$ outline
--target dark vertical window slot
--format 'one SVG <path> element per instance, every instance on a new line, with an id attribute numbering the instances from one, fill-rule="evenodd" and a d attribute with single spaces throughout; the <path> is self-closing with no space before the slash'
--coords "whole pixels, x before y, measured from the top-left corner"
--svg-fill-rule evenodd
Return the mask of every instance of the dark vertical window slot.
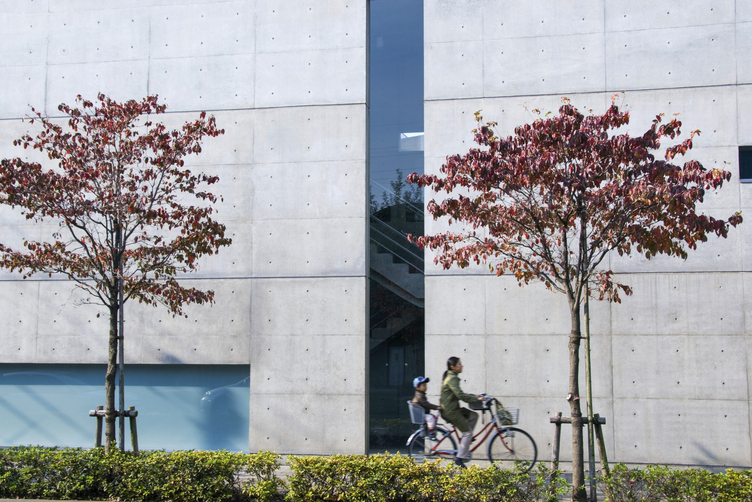
<path id="1" fill-rule="evenodd" d="M 405 181 L 411 172 L 422 173 L 424 160 L 423 111 L 423 0 L 371 0 L 369 6 L 369 140 L 370 204 L 370 308 L 369 339 L 370 357 L 369 392 L 369 448 L 373 452 L 402 449 L 412 429 L 406 403 L 413 396 L 412 379 L 425 373 L 424 354 L 424 268 L 423 253 L 407 241 L 406 234 L 423 235 L 423 192 Z"/>

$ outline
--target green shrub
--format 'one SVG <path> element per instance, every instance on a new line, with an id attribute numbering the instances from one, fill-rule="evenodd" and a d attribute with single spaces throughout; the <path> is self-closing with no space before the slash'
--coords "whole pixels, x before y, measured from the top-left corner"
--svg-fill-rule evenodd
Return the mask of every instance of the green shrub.
<path id="1" fill-rule="evenodd" d="M 122 454 L 118 465 L 118 482 L 109 497 L 127 501 L 161 501 L 186 502 L 223 501 L 235 499 L 241 491 L 236 476 L 243 464 L 242 455 L 221 451 L 179 451 L 170 453 L 157 451 Z"/>
<path id="2" fill-rule="evenodd" d="M 335 455 L 327 457 L 292 457 L 288 459 L 293 474 L 287 480 L 289 491 L 286 498 L 291 501 L 364 501 L 441 500 L 437 498 L 419 498 L 414 492 L 416 488 L 423 488 L 423 484 L 430 486 L 435 490 L 440 483 L 432 482 L 429 475 L 435 480 L 441 469 L 437 464 L 415 464 L 412 458 L 399 455 L 394 456 L 384 455 L 365 456 L 355 455 Z"/>
<path id="3" fill-rule="evenodd" d="M 629 469 L 625 464 L 617 464 L 613 466 L 610 476 L 602 476 L 598 478 L 598 481 L 603 483 L 605 493 L 608 501 L 615 502 L 657 502 L 660 500 L 659 491 L 654 484 L 654 478 L 650 476 L 648 471 L 644 471 L 637 469 Z"/>
<path id="4" fill-rule="evenodd" d="M 645 469 L 629 469 L 623 464 L 616 464 L 613 469 L 610 476 L 603 476 L 598 479 L 604 483 L 607 500 L 611 502 L 745 502 L 752 500 L 752 474 L 749 470 L 740 472 L 731 470 L 714 474 L 704 469 L 673 470 L 665 466 L 649 466 Z"/>
<path id="5" fill-rule="evenodd" d="M 32 447 L 21 447 L 0 450 L 0 498 L 29 498 L 71 500 L 91 500 L 114 499 L 125 501 L 219 502 L 244 499 L 271 501 L 283 482 L 273 474 L 279 464 L 279 457 L 272 453 L 249 455 L 237 454 L 221 451 L 180 451 L 168 453 L 163 451 L 121 452 L 115 447 L 106 455 L 103 448 L 87 450 Z M 237 475 L 245 467 L 253 478 L 241 486 Z"/>
<path id="6" fill-rule="evenodd" d="M 106 498 L 107 491 L 112 481 L 103 449 L 88 450 L 33 447 L 21 447 L 0 450 L 0 498 L 24 498 L 57 499 L 61 500 Z"/>
<path id="7" fill-rule="evenodd" d="M 263 502 L 271 502 L 280 498 L 280 493 L 285 489 L 285 481 L 277 477 L 276 473 L 281 465 L 281 456 L 273 452 L 260 452 L 256 454 L 245 455 L 243 459 L 243 469 L 252 477 L 249 481 L 243 484 L 243 493 L 250 497 L 251 499 Z"/>
<path id="8" fill-rule="evenodd" d="M 542 463 L 534 473 L 475 466 L 462 470 L 451 464 L 441 465 L 440 461 L 417 463 L 412 458 L 399 455 L 336 455 L 328 457 L 287 457 L 293 474 L 285 481 L 277 476 L 282 456 L 272 452 L 252 454 L 206 451 L 177 451 L 120 452 L 116 447 L 105 454 L 103 448 L 86 450 L 63 448 L 19 447 L 0 450 L 0 498 L 197 502 L 228 502 L 243 501 L 276 502 L 285 499 L 290 502 L 376 502 L 514 502 L 555 501 L 566 493 L 569 488 L 557 472 L 551 472 Z M 752 502 L 752 471 L 729 471 L 714 474 L 704 469 L 671 470 L 663 465 L 634 470 L 618 463 L 609 476 L 599 477 L 609 502 Z M 249 477 L 241 483 L 238 474 L 245 471 Z"/>
<path id="9" fill-rule="evenodd" d="M 483 469 L 476 466 L 463 470 L 451 464 L 442 467 L 439 461 L 416 463 L 412 458 L 399 455 L 350 456 L 337 455 L 329 457 L 291 457 L 289 461 L 293 474 L 288 479 L 289 492 L 286 499 L 291 502 L 368 501 L 420 502 L 437 501 L 468 502 L 527 502 L 549 499 L 549 488 L 547 484 L 550 473 L 542 464 L 536 474 L 524 473 L 519 469 L 513 471 L 501 470 L 494 466 Z M 554 498 L 566 489 L 554 487 Z"/>

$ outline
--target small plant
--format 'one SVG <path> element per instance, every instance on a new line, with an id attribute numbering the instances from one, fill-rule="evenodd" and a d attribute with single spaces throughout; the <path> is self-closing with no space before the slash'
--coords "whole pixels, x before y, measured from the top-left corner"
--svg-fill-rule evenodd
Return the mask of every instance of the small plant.
<path id="1" fill-rule="evenodd" d="M 252 499 L 264 502 L 270 502 L 280 498 L 280 494 L 284 489 L 286 485 L 285 481 L 277 477 L 276 473 L 281 465 L 281 456 L 273 452 L 260 452 L 253 455 L 245 455 L 243 461 L 243 466 L 245 470 L 251 477 L 251 481 L 244 483 L 242 491 Z"/>

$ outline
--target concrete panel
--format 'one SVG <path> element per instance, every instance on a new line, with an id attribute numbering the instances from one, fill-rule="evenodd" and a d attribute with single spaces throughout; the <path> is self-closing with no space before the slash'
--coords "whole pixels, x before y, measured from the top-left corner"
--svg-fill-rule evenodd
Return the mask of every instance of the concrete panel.
<path id="1" fill-rule="evenodd" d="M 131 99 L 147 95 L 148 73 L 148 61 L 144 60 L 132 61 L 55 65 L 48 66 L 47 75 L 46 111 L 54 115 L 60 102 L 75 105 L 75 97 L 80 94 L 87 99 L 94 100 L 100 91 L 116 101 Z"/>
<path id="2" fill-rule="evenodd" d="M 735 87 L 737 95 L 737 110 L 736 114 L 737 126 L 737 144 L 742 146 L 747 145 L 752 145 L 752 123 L 749 119 L 752 114 L 752 85 L 740 85 Z M 739 175 L 737 170 L 735 174 Z"/>
<path id="3" fill-rule="evenodd" d="M 253 217 L 253 201 L 255 197 L 253 180 L 254 168 L 251 164 L 243 165 L 222 164 L 215 166 L 202 166 L 193 169 L 212 175 L 218 176 L 220 180 L 217 184 L 211 185 L 211 191 L 221 199 L 213 206 L 216 210 L 213 217 L 218 220 L 233 226 L 233 231 L 250 233 L 250 228 L 243 228 Z"/>
<path id="4" fill-rule="evenodd" d="M 735 2 L 731 0 L 697 0 L 690 2 L 684 2 L 680 0 L 669 0 L 658 3 L 647 0 L 627 1 L 622 0 L 614 2 L 609 2 L 606 11 L 606 31 L 636 31 L 650 29 L 661 29 L 669 28 L 733 23 L 735 19 Z"/>
<path id="5" fill-rule="evenodd" d="M 426 310 L 425 329 L 426 333 L 448 335 L 481 335 L 486 333 L 486 283 L 484 277 L 473 277 L 463 276 L 455 277 L 425 276 L 425 287 L 426 295 L 425 300 Z"/>
<path id="6" fill-rule="evenodd" d="M 211 56 L 188 58 L 160 59 L 151 61 L 149 67 L 149 93 L 158 95 L 171 111 L 185 111 L 242 108 L 252 107 L 254 102 L 254 90 L 253 83 L 255 68 L 255 56 L 251 54 Z"/>
<path id="7" fill-rule="evenodd" d="M 120 61 L 145 60 L 149 58 L 149 47 L 150 31 L 148 10 L 142 9 L 75 11 L 54 13 L 49 16 L 49 46 L 47 52 L 48 63 L 52 65 L 82 63 L 98 63 Z M 82 32 L 87 35 L 82 37 Z"/>
<path id="8" fill-rule="evenodd" d="M 623 108 L 630 112 L 630 124 L 625 130 L 634 135 L 642 135 L 649 127 L 657 114 L 664 113 L 664 123 L 676 114 L 683 125 L 683 133 L 679 140 L 687 139 L 691 130 L 700 130 L 701 134 L 694 142 L 695 149 L 719 146 L 737 146 L 737 134 L 734 126 L 737 121 L 737 99 L 735 87 L 729 86 L 717 87 L 681 89 L 668 89 L 628 92 L 622 96 Z"/>
<path id="9" fill-rule="evenodd" d="M 2 311 L 2 317 L 6 320 L 3 335 L 6 342 L 0 345 L 0 349 L 2 356 L 2 362 L 10 362 L 6 359 L 11 357 L 15 358 L 20 357 L 33 360 L 36 343 L 37 326 L 39 322 L 39 302 L 40 286 L 43 281 L 15 279 L 3 281 L 0 290 L 0 307 Z"/>
<path id="10" fill-rule="evenodd" d="M 90 337 L 70 336 L 56 334 L 47 336 L 39 335 L 37 339 L 37 349 L 34 363 L 41 364 L 105 364 L 107 360 L 107 333 L 106 329 L 98 339 Z M 26 360 L 22 362 L 30 362 Z"/>
<path id="11" fill-rule="evenodd" d="M 571 92 L 575 89 L 579 92 L 605 91 L 606 61 L 604 51 L 603 35 L 599 34 L 506 39 L 501 41 L 495 40 L 487 40 L 484 47 L 484 96 L 511 96 L 562 93 Z"/>
<path id="12" fill-rule="evenodd" d="M 364 277 L 344 278 L 312 278 L 276 279 L 255 279 L 252 284 L 251 331 L 255 336 L 272 335 L 349 335 L 365 332 L 366 281 Z"/>
<path id="13" fill-rule="evenodd" d="M 0 0 L 0 12 L 5 13 L 28 13 L 43 14 L 48 12 L 48 2 L 41 2 L 33 0 Z"/>
<path id="14" fill-rule="evenodd" d="M 617 276 L 617 279 L 631 286 L 634 292 L 632 296 L 623 298 L 622 303 L 612 305 L 613 331 L 614 335 L 696 335 L 700 336 L 740 334 L 744 329 L 744 291 L 741 274 L 724 273 L 720 274 L 631 274 L 627 276 Z"/>
<path id="15" fill-rule="evenodd" d="M 143 1 L 137 0 L 125 0 L 123 1 L 115 0 L 48 0 L 44 3 L 48 4 L 48 11 L 53 12 L 80 11 L 93 10 L 106 10 L 122 8 L 130 8 L 143 5 Z M 184 0 L 180 1 L 184 4 Z"/>
<path id="16" fill-rule="evenodd" d="M 223 365 L 248 364 L 249 358 L 249 348 L 248 335 L 205 335 L 200 337 L 164 336 L 157 337 L 133 335 L 129 337 L 126 332 L 125 358 L 127 364 L 204 364 Z"/>
<path id="17" fill-rule="evenodd" d="M 251 366 L 256 377 L 251 380 L 251 393 L 284 395 L 291 392 L 306 395 L 339 395 L 354 394 L 365 395 L 366 389 L 361 367 L 364 363 L 362 356 L 365 352 L 366 337 L 363 332 L 350 335 L 316 335 L 303 337 L 294 335 L 253 336 L 251 340 Z"/>
<path id="18" fill-rule="evenodd" d="M 215 116 L 217 128 L 224 129 L 224 134 L 214 137 L 205 137 L 201 146 L 202 150 L 198 155 L 190 155 L 184 158 L 185 166 L 214 166 L 210 169 L 224 170 L 222 172 L 233 173 L 249 169 L 249 164 L 253 164 L 253 135 L 255 119 L 255 110 L 217 110 L 207 112 L 207 116 Z M 174 112 L 172 106 L 168 106 L 167 113 L 156 116 L 153 121 L 164 124 L 168 130 L 181 129 L 186 122 L 193 122 L 199 118 L 199 111 L 187 112 Z M 207 171 L 206 167 L 199 167 L 198 170 Z M 164 96 L 159 95 L 161 103 Z M 224 185 L 225 178 L 220 177 Z"/>
<path id="19" fill-rule="evenodd" d="M 283 394 L 251 394 L 250 417 L 249 452 L 273 450 L 281 454 L 311 455 L 316 454 L 366 454 L 366 438 L 367 408 L 364 394 L 353 393 L 341 395 L 310 395 L 293 393 L 294 388 Z"/>
<path id="20" fill-rule="evenodd" d="M 480 335 L 459 335 L 455 334 L 449 335 L 431 333 L 426 329 L 425 369 L 427 376 L 433 379 L 438 384 L 441 380 L 443 373 L 447 368 L 446 362 L 449 357 L 459 357 L 463 364 L 464 368 L 460 377 L 462 390 L 467 393 L 478 394 L 485 392 L 489 385 L 489 379 L 495 379 L 500 378 L 494 368 L 486 366 L 486 345 L 487 337 Z"/>
<path id="21" fill-rule="evenodd" d="M 186 274 L 179 274 L 177 278 L 197 279 L 234 278 L 242 278 L 251 276 L 253 269 L 253 250 L 254 246 L 251 225 L 249 220 L 226 220 L 218 216 L 218 220 L 226 224 L 226 230 L 225 235 L 230 237 L 233 241 L 229 247 L 222 248 L 218 254 L 200 257 L 199 268 L 197 272 Z"/>
<path id="22" fill-rule="evenodd" d="M 486 341 L 487 355 L 486 365 L 494 370 L 489 371 L 487 388 L 490 394 L 519 398 L 561 398 L 560 406 L 567 404 L 563 398 L 568 394 L 569 370 L 569 360 L 568 335 L 527 335 L 489 336 Z M 597 337 L 595 335 L 591 351 L 593 378 L 593 396 L 600 398 L 609 398 L 612 392 L 611 343 L 610 337 Z M 580 352 L 580 372 L 579 376 L 580 394 L 584 404 L 586 394 L 585 353 L 583 342 Z"/>
<path id="23" fill-rule="evenodd" d="M 189 305 L 184 307 L 184 316 L 173 316 L 166 308 L 141 305 L 136 300 L 125 304 L 125 314 L 127 322 L 125 327 L 126 333 L 138 334 L 139 336 L 160 339 L 164 337 L 182 337 L 186 346 L 191 340 L 215 336 L 247 336 L 251 317 L 249 306 L 251 286 L 249 280 L 216 279 L 208 280 L 193 280 L 183 279 L 179 282 L 185 287 L 194 287 L 201 290 L 211 290 L 215 292 L 214 305 Z"/>
<path id="24" fill-rule="evenodd" d="M 48 16 L 37 13 L 10 13 L 0 5 L 0 31 L 4 34 L 0 42 L 0 67 L 21 66 L 35 66 L 47 64 L 48 26 Z"/>
<path id="25" fill-rule="evenodd" d="M 736 2 L 736 19 L 737 23 L 744 22 L 752 22 L 752 4 L 745 2 Z"/>
<path id="26" fill-rule="evenodd" d="M 20 211 L 14 212 L 5 206 L 2 212 L 3 216 L 1 220 L 4 227 L 4 233 L 2 243 L 15 251 L 26 251 L 23 241 L 51 241 L 53 233 L 60 230 L 59 226 L 55 223 L 54 224 L 46 223 L 30 224 L 26 221 L 21 222 L 24 217 L 20 215 Z M 22 274 L 19 270 L 11 271 L 8 269 L 0 269 L 0 279 L 14 281 L 22 278 Z M 47 274 L 39 274 L 33 277 L 37 280 L 42 280 L 47 279 Z M 63 276 L 54 277 L 55 280 L 66 280 Z"/>
<path id="27" fill-rule="evenodd" d="M 197 4 L 184 4 L 178 10 L 174 6 L 154 7 L 150 10 L 151 37 L 149 43 L 151 59 L 170 59 L 187 57 L 194 58 L 198 57 L 254 53 L 255 46 L 254 2 L 241 1 Z"/>
<path id="28" fill-rule="evenodd" d="M 517 126 L 532 122 L 548 113 L 557 114 L 562 104 L 563 96 L 558 95 L 544 96 L 518 96 L 503 98 L 487 98 L 483 100 L 483 115 L 484 121 L 496 121 L 499 125 L 495 128 L 495 132 L 502 137 L 513 135 Z M 597 113 L 604 113 L 611 103 L 611 95 L 604 93 L 578 93 L 567 96 L 573 106 L 577 107 L 582 114 Z"/>
<path id="29" fill-rule="evenodd" d="M 598 0 L 589 0 L 581 2 L 557 2 L 553 0 L 545 0 L 531 4 L 504 0 L 486 0 L 484 14 L 484 36 L 485 40 L 565 35 L 596 33 L 602 33 L 604 29 L 604 3 Z"/>
<path id="30" fill-rule="evenodd" d="M 366 2 L 353 2 L 349 0 L 332 0 L 325 2 L 316 2 L 308 0 L 300 0 L 281 2 L 273 0 L 256 0 L 257 52 L 265 52 L 312 51 L 328 49 L 358 48 L 365 49 L 366 31 Z"/>
<path id="31" fill-rule="evenodd" d="M 356 202 L 366 200 L 365 166 L 363 162 L 358 161 L 321 162 L 286 164 L 256 165 L 253 170 L 253 214 L 255 219 L 304 219 L 335 218 L 365 218 L 365 206 Z"/>
<path id="32" fill-rule="evenodd" d="M 611 267 L 614 272 L 621 273 L 648 272 L 679 272 L 738 271 L 742 270 L 741 247 L 746 241 L 746 234 L 742 234 L 739 230 L 731 229 L 726 239 L 709 236 L 707 242 L 699 243 L 695 250 L 688 249 L 688 257 L 685 261 L 676 257 L 658 256 L 649 260 L 642 255 L 634 252 L 630 255 L 619 256 L 615 253 L 610 254 Z M 735 208 L 731 208 L 718 215 L 719 211 L 707 211 L 704 213 L 726 219 L 738 210 Z"/>
<path id="33" fill-rule="evenodd" d="M 236 281 L 212 281 L 212 284 L 184 284 L 202 289 L 215 288 L 215 307 L 204 306 L 186 307 L 187 318 L 173 317 L 162 307 L 156 308 L 140 306 L 134 299 L 125 306 L 126 363 L 248 364 L 248 331 L 250 324 L 249 294 L 250 284 Z M 4 281 L 2 309 L 9 316 L 13 311 L 13 320 L 5 331 L 3 349 L 0 358 L 4 362 L 86 364 L 106 363 L 109 326 L 109 312 L 100 305 L 78 305 L 82 293 L 79 289 L 72 291 L 72 283 L 67 281 Z"/>
<path id="34" fill-rule="evenodd" d="M 255 105 L 262 108 L 279 106 L 323 104 L 362 103 L 366 102 L 366 54 L 363 48 L 346 48 L 340 49 L 309 51 L 260 53 L 256 55 L 257 70 L 255 76 L 256 99 Z"/>
<path id="35" fill-rule="evenodd" d="M 749 55 L 752 50 L 752 22 L 736 23 L 736 47 L 737 69 L 737 84 L 752 83 L 752 65 L 749 64 Z"/>
<path id="36" fill-rule="evenodd" d="M 456 264 L 452 264 L 449 269 L 444 269 L 442 263 L 434 263 L 435 253 L 429 250 L 425 250 L 425 272 L 426 276 L 454 276 L 458 277 L 463 276 L 480 276 L 485 277 L 490 274 L 488 265 L 482 263 L 478 264 L 472 263 L 466 268 L 459 268 Z M 460 228 L 453 228 L 452 231 L 458 231 Z"/>
<path id="37" fill-rule="evenodd" d="M 495 121 L 499 125 L 494 129 L 498 136 L 504 137 L 514 134 L 514 127 L 534 121 L 539 116 L 532 110 L 539 109 L 544 114 L 548 112 L 557 113 L 562 104 L 560 95 L 551 96 L 525 96 L 505 97 L 465 100 L 450 100 L 425 102 L 425 121 L 430 134 L 426 135 L 425 146 L 426 172 L 438 173 L 438 169 L 445 161 L 446 155 L 466 153 L 469 149 L 478 146 L 474 143 L 472 130 L 476 127 L 474 113 L 480 109 L 484 122 Z M 572 104 L 585 113 L 591 109 L 596 113 L 603 113 L 610 104 L 610 96 L 603 93 L 584 93 L 570 96 Z"/>
<path id="38" fill-rule="evenodd" d="M 254 162 L 260 164 L 348 160 L 366 160 L 366 105 L 342 105 L 319 107 L 298 107 L 257 110 L 254 134 Z"/>
<path id="39" fill-rule="evenodd" d="M 425 102 L 424 113 L 426 128 L 430 132 L 425 139 L 425 173 L 439 173 L 439 167 L 445 162 L 447 154 L 464 153 L 474 146 L 472 130 L 476 127 L 474 112 L 483 109 L 485 101 L 478 99 L 471 100 L 453 100 Z M 489 116 L 486 120 L 499 120 Z"/>
<path id="40" fill-rule="evenodd" d="M 607 70 L 607 89 L 615 91 L 639 89 L 732 84 L 736 83 L 735 30 L 733 25 L 713 25 L 655 30 L 651 32 L 641 31 L 611 32 L 606 34 L 606 57 L 609 62 Z"/>
<path id="41" fill-rule="evenodd" d="M 749 182 L 739 182 L 740 208 L 743 215 L 746 215 L 752 207 L 752 184 Z M 749 262 L 747 258 L 748 250 L 743 243 L 742 247 L 743 259 L 743 266 L 745 271 L 748 270 L 748 264 Z"/>
<path id="42" fill-rule="evenodd" d="M 326 220 L 322 219 L 310 220 L 257 220 L 253 228 L 253 272 L 255 277 L 326 276 L 350 276 L 365 275 L 365 261 L 366 223 L 364 218 L 335 218 Z"/>
<path id="43" fill-rule="evenodd" d="M 744 333 L 748 335 L 752 334 L 752 311 L 748 308 L 744 308 Z M 744 291 L 752 291 L 752 274 L 744 273 L 742 277 L 744 287 Z"/>
<path id="44" fill-rule="evenodd" d="M 432 0 L 424 3 L 424 42 L 430 44 L 450 41 L 454 42 L 476 40 L 482 40 L 484 35 L 484 20 L 488 14 L 484 15 L 486 9 L 485 5 L 491 3 L 483 0 Z M 488 8 L 489 13 L 497 10 L 493 8 Z M 497 29 L 494 25 L 491 29 Z"/>
<path id="45" fill-rule="evenodd" d="M 569 335 L 571 328 L 571 317 L 566 296 L 559 292 L 546 289 L 542 283 L 536 281 L 521 287 L 512 275 L 498 277 L 490 274 L 485 277 L 486 282 L 487 328 L 489 334 L 522 335 Z M 608 303 L 591 299 L 591 331 L 595 334 L 610 334 L 611 317 Z"/>
<path id="46" fill-rule="evenodd" d="M 748 394 L 746 373 L 738 370 L 747 364 L 744 336 L 715 336 L 709 337 L 681 335 L 677 334 L 665 336 L 616 336 L 613 341 L 615 354 L 620 354 L 614 361 L 614 396 L 620 398 L 693 399 L 746 400 Z"/>
<path id="47" fill-rule="evenodd" d="M 36 330 L 41 337 L 67 336 L 87 338 L 107 337 L 109 326 L 108 322 L 109 312 L 105 307 L 95 303 L 99 299 L 93 298 L 91 294 L 75 286 L 75 282 L 64 280 L 40 281 L 39 290 L 39 316 Z M 39 349 L 43 348 L 41 341 Z"/>
<path id="48" fill-rule="evenodd" d="M 614 461 L 638 463 L 700 465 L 745 466 L 750 464 L 749 426 L 747 401 L 708 400 L 636 399 L 615 399 L 614 407 L 617 424 L 614 428 L 615 440 Z"/>
<path id="49" fill-rule="evenodd" d="M 685 156 L 672 160 L 673 164 L 681 165 L 690 160 L 697 160 L 707 169 L 721 169 L 731 172 L 731 180 L 725 183 L 721 189 L 706 192 L 704 200 L 698 207 L 700 212 L 710 212 L 730 215 L 740 206 L 740 188 L 738 164 L 738 148 L 734 146 L 704 148 L 700 146 L 694 148 Z M 738 233 L 738 230 L 731 230 Z"/>
<path id="50" fill-rule="evenodd" d="M 45 66 L 28 66 L 4 67 L 0 73 L 0 87 L 4 88 L 0 96 L 0 118 L 18 118 L 30 115 L 32 106 L 41 111 L 44 111 L 45 89 L 45 82 L 47 71 Z"/>
<path id="51" fill-rule="evenodd" d="M 13 141 L 19 139 L 22 135 L 27 134 L 34 136 L 42 129 L 38 127 L 38 123 L 33 125 L 26 121 L 20 118 L 13 118 L 0 121 L 0 159 L 20 158 L 30 162 L 37 162 L 45 166 L 53 167 L 57 164 L 49 159 L 46 155 L 38 151 L 29 148 L 25 149 L 21 146 L 14 146 Z M 25 110 L 17 116 L 19 117 L 29 116 L 32 112 L 30 107 L 26 106 Z M 5 206 L 0 210 L 0 214 L 5 211 L 11 211 Z M 43 97 L 39 101 L 40 109 L 42 106 Z"/>
<path id="52" fill-rule="evenodd" d="M 424 100 L 454 98 L 471 98 L 483 96 L 484 72 L 484 46 L 482 41 L 461 41 L 463 42 L 440 43 L 425 44 L 424 61 L 426 77 L 424 83 Z"/>
<path id="53" fill-rule="evenodd" d="M 0 363 L 25 363 L 34 362 L 36 357 L 37 338 L 36 333 L 27 332 L 20 335 L 12 335 L 5 334 L 0 337 L 0 345 L 2 348 L 0 352 Z M 29 305 L 24 303 L 23 308 L 29 309 Z M 14 324 L 13 328 L 17 328 Z"/>

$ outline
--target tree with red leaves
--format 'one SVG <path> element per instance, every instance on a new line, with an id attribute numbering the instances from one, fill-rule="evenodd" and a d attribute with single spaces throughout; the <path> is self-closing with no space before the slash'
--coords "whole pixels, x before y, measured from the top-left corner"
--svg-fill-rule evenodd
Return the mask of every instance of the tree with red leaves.
<path id="1" fill-rule="evenodd" d="M 105 447 L 109 448 L 115 438 L 115 384 L 120 334 L 118 320 L 123 303 L 132 298 L 148 305 L 163 305 L 174 315 L 182 315 L 182 305 L 213 303 L 213 292 L 182 287 L 176 279 L 176 274 L 196 271 L 199 256 L 213 254 L 232 243 L 225 235 L 225 225 L 212 219 L 213 205 L 219 198 L 207 189 L 218 181 L 218 177 L 194 172 L 184 166 L 184 156 L 201 153 L 201 141 L 206 136 L 215 137 L 225 132 L 216 126 L 215 119 L 202 112 L 197 120 L 185 123 L 180 130 L 167 130 L 163 124 L 152 122 L 154 116 L 165 112 L 167 106 L 159 104 L 156 96 L 119 103 L 99 93 L 96 104 L 77 96 L 78 108 L 62 104 L 57 108 L 67 117 L 67 126 L 36 111 L 28 122 L 42 126 L 35 138 L 26 134 L 13 144 L 42 151 L 57 166 L 52 168 L 18 158 L 0 160 L 0 203 L 19 209 L 26 219 L 35 221 L 52 220 L 60 225 L 48 242 L 23 241 L 24 250 L 14 250 L 0 243 L 0 266 L 22 273 L 25 279 L 38 272 L 67 277 L 89 296 L 80 302 L 104 305 L 109 311 L 109 346 L 105 384 Z"/>
<path id="2" fill-rule="evenodd" d="M 683 257 L 712 234 L 726 238 L 729 228 L 743 222 L 739 212 L 724 220 L 697 212 L 707 190 L 720 189 L 731 173 L 718 169 L 707 169 L 694 159 L 680 166 L 670 162 L 692 148 L 696 130 L 686 139 L 666 148 L 663 160 L 654 155 L 662 140 L 678 138 L 682 123 L 675 118 L 663 124 L 662 114 L 655 117 L 651 127 L 640 137 L 614 131 L 629 123 L 629 113 L 620 111 L 614 101 L 604 115 L 583 115 L 565 99 L 557 115 L 517 127 L 513 135 L 502 139 L 494 134 L 495 122 L 484 123 L 478 111 L 474 140 L 479 146 L 462 155 L 448 155 L 440 175 L 411 173 L 409 181 L 450 195 L 457 189 L 469 195 L 450 196 L 440 202 L 431 199 L 426 209 L 436 219 L 447 216 L 449 225 L 462 224 L 462 229 L 412 239 L 421 247 L 436 251 L 435 262 L 447 269 L 454 265 L 464 268 L 472 262 L 486 264 L 497 276 L 510 271 L 521 285 L 537 280 L 567 296 L 571 317 L 569 344 L 569 404 L 572 418 L 573 472 L 573 499 L 585 500 L 582 419 L 578 381 L 582 303 L 593 287 L 599 299 L 620 302 L 619 290 L 628 295 L 632 289 L 615 281 L 611 270 L 600 268 L 605 257 L 614 250 L 621 255 L 637 252 L 649 259 L 659 254 Z"/>

